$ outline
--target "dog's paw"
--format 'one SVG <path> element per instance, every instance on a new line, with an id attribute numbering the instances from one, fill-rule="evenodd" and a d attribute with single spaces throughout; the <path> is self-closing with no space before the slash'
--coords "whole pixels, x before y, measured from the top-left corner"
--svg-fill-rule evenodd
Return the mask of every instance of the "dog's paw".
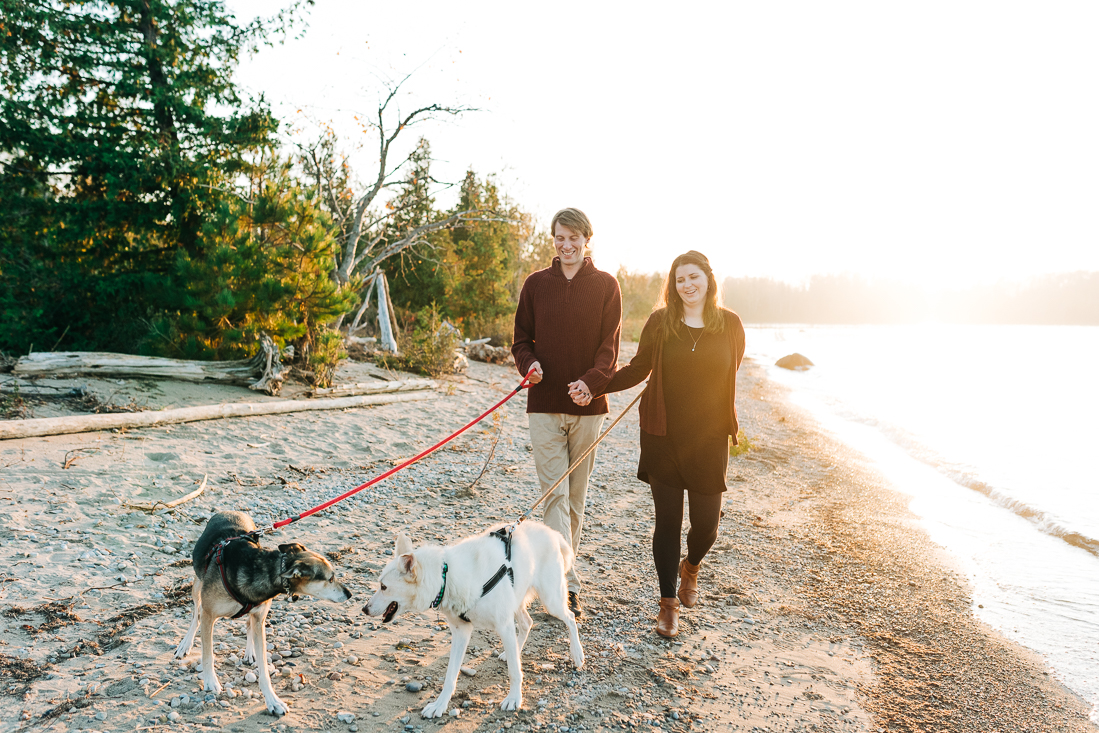
<path id="1" fill-rule="evenodd" d="M 507 662 L 507 655 L 506 651 L 505 651 L 498 653 L 497 658 L 501 661 Z"/>
<path id="2" fill-rule="evenodd" d="M 514 711 L 520 709 L 522 704 L 522 693 L 514 693 L 508 695 L 502 702 L 500 708 L 505 711 Z"/>
<path id="3" fill-rule="evenodd" d="M 267 699 L 266 702 L 267 711 L 271 714 L 277 717 L 285 715 L 289 712 L 289 706 L 276 696 L 272 694 L 272 697 Z"/>
<path id="4" fill-rule="evenodd" d="M 207 692 L 214 692 L 220 694 L 223 690 L 222 686 L 216 677 L 210 677 L 208 678 L 204 676 L 203 681 L 203 690 Z"/>
<path id="5" fill-rule="evenodd" d="M 427 718 L 436 718 L 440 717 L 446 713 L 449 700 L 445 700 L 440 697 L 427 705 L 425 707 L 422 711 L 422 717 Z"/>
<path id="6" fill-rule="evenodd" d="M 582 651 L 577 655 L 570 655 L 576 669 L 582 669 L 584 664 L 585 658 Z"/>
<path id="7" fill-rule="evenodd" d="M 256 656 L 254 651 L 246 650 L 243 656 L 243 663 L 248 664 L 256 664 Z"/>

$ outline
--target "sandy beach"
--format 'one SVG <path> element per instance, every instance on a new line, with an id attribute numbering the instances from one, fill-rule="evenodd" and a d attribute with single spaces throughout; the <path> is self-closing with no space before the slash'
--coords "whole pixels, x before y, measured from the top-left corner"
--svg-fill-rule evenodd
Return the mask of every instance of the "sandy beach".
<path id="1" fill-rule="evenodd" d="M 292 711 L 279 720 L 269 715 L 243 663 L 244 623 L 222 619 L 215 628 L 216 669 L 227 691 L 216 697 L 201 691 L 198 647 L 178 662 L 172 655 L 190 620 L 190 549 L 212 511 L 246 510 L 260 527 L 328 500 L 423 449 L 500 399 L 519 382 L 512 368 L 471 362 L 468 374 L 443 380 L 434 400 L 339 411 L 216 420 L 119 432 L 102 432 L 0 441 L 0 730 L 103 731 L 175 729 L 254 731 L 610 731 L 1096 731 L 1086 705 L 1056 681 L 1040 658 L 974 619 L 965 578 L 924 534 L 898 494 L 858 456 L 823 432 L 748 360 L 738 379 L 738 410 L 752 450 L 732 460 L 720 537 L 701 571 L 702 601 L 681 614 L 680 636 L 671 642 L 652 633 L 658 596 L 650 551 L 651 497 L 635 476 L 638 425 L 635 409 L 600 446 L 579 562 L 586 613 L 579 628 L 587 659 L 583 671 L 571 668 L 565 627 L 532 603 L 535 626 L 524 652 L 524 706 L 518 713 L 498 710 L 508 680 L 495 635 L 475 633 L 449 717 L 424 721 L 418 711 L 437 695 L 447 663 L 449 631 L 437 615 L 403 616 L 385 627 L 360 612 L 392 550 L 394 533 L 404 530 L 417 542 L 448 543 L 520 515 L 539 495 L 527 434 L 524 393 L 509 401 L 496 421 L 487 420 L 423 462 L 332 508 L 266 537 L 265 544 L 297 541 L 330 557 L 355 597 L 345 604 L 280 598 L 273 603 L 268 634 L 277 689 Z M 158 408 L 266 399 L 245 389 L 144 380 L 54 380 L 61 391 L 84 385 L 103 402 Z M 348 362 L 336 377 L 341 383 L 403 376 Z M 197 488 L 205 475 L 208 486 L 199 497 L 168 511 L 148 512 L 129 505 L 176 500 Z M 64 413 L 69 407 L 55 402 L 31 405 L 35 418 Z M 637 393 L 633 390 L 611 397 L 612 417 Z M 623 362 L 637 345 L 624 345 Z"/>

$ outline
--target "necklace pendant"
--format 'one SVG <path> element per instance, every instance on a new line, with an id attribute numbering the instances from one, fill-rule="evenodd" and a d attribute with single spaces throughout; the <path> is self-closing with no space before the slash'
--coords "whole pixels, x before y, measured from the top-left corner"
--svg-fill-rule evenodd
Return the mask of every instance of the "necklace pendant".
<path id="1" fill-rule="evenodd" d="M 692 352 L 696 351 L 695 350 L 695 348 L 697 344 L 692 346 Z"/>

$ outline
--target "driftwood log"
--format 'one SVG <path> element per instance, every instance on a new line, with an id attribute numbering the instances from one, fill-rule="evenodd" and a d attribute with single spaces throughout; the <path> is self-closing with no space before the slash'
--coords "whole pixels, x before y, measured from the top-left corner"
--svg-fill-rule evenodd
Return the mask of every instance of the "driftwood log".
<path id="1" fill-rule="evenodd" d="M 208 475 L 204 475 L 200 486 L 194 491 L 178 499 L 166 502 L 160 501 L 151 504 L 145 503 L 127 503 L 125 506 L 143 511 L 149 513 L 154 512 L 163 513 L 169 509 L 187 502 L 195 498 L 204 492 L 208 481 Z"/>
<path id="2" fill-rule="evenodd" d="M 63 377 L 81 375 L 117 378 L 140 378 L 171 379 L 195 382 L 213 382 L 246 386 L 251 389 L 273 395 L 278 393 L 289 369 L 281 364 L 278 348 L 269 336 L 262 334 L 259 353 L 251 359 L 219 362 L 195 361 L 110 353 L 84 352 L 35 352 L 21 358 L 15 364 L 13 373 L 23 377 L 40 376 Z"/>
<path id="3" fill-rule="evenodd" d="M 434 389 L 438 386 L 434 380 L 426 379 L 408 379 L 410 380 L 388 381 L 376 380 L 351 384 L 338 385 L 328 388 L 317 388 L 308 393 L 311 397 L 321 397 L 325 398 L 369 394 L 376 394 Z"/>
<path id="4" fill-rule="evenodd" d="M 510 349 L 502 347 L 496 347 L 489 345 L 486 341 L 481 343 L 473 343 L 466 349 L 466 353 L 470 359 L 483 362 L 502 365 L 510 364 L 514 364 L 514 359 Z"/>
<path id="5" fill-rule="evenodd" d="M 143 427 L 224 418 L 280 414 L 304 411 L 318 411 L 431 399 L 439 396 L 436 391 L 420 390 L 419 391 L 345 397 L 332 399 L 285 400 L 262 402 L 232 403 L 123 414 L 102 414 L 4 421 L 0 421 L 0 440 L 115 429 Z"/>

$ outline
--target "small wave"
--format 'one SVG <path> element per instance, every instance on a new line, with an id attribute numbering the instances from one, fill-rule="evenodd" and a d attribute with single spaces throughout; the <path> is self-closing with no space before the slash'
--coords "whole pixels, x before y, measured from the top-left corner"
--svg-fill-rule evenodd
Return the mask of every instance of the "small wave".
<path id="1" fill-rule="evenodd" d="M 1099 558 L 1099 540 L 1092 538 L 1066 527 L 1045 512 L 1007 495 L 982 481 L 965 475 L 954 474 L 949 477 L 960 485 L 978 492 L 985 496 L 996 505 L 1006 509 L 1032 523 L 1039 531 L 1062 540 L 1069 544 L 1087 551 Z"/>
<path id="2" fill-rule="evenodd" d="M 876 417 L 857 414 L 849 410 L 836 410 L 842 417 L 870 426 L 906 452 L 909 456 L 943 474 L 957 484 L 982 494 L 997 506 L 1008 510 L 1031 523 L 1040 531 L 1099 557 L 1099 540 L 1066 527 L 1046 512 L 1019 500 L 969 474 L 955 464 L 951 464 L 925 445 L 909 432 Z"/>

